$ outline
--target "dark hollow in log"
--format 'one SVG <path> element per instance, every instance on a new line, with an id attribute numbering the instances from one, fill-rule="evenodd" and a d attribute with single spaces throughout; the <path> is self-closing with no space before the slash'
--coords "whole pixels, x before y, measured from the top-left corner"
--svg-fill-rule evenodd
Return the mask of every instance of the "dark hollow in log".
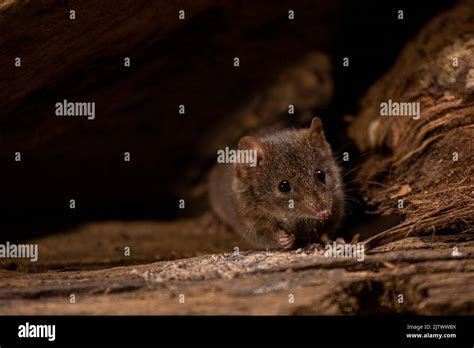
<path id="1" fill-rule="evenodd" d="M 189 199 L 192 187 L 202 179 L 215 158 L 216 146 L 231 145 L 249 129 L 279 122 L 289 103 L 295 105 L 294 123 L 310 120 L 309 109 L 326 107 L 332 95 L 332 80 L 328 58 L 314 51 L 327 48 L 337 21 L 338 1 L 321 1 L 316 5 L 311 1 L 281 1 L 270 6 L 266 2 L 190 1 L 83 1 L 72 3 L 61 1 L 2 1 L 0 12 L 0 157 L 3 179 L 15 185 L 2 185 L 0 193 L 3 216 L 12 229 L 25 214 L 36 221 L 116 218 L 126 215 L 136 218 L 171 218 L 179 215 L 176 202 L 180 198 Z M 55 104 L 64 100 L 96 102 L 96 117 L 92 122 L 81 119 L 62 119 L 55 116 Z M 71 216 L 63 207 L 74 196 L 88 211 L 79 209 Z M 288 19 L 289 4 L 300 16 L 293 24 Z M 124 162 L 124 152 L 130 152 L 133 167 Z M 16 152 L 22 153 L 22 163 L 12 161 Z M 240 57 L 240 68 L 233 67 L 233 57 Z M 76 20 L 69 20 L 69 10 L 76 10 Z M 21 57 L 22 67 L 14 67 L 15 57 Z M 179 9 L 185 9 L 185 21 L 178 18 Z M 124 67 L 124 57 L 131 58 L 130 68 Z M 185 105 L 185 115 L 179 114 L 179 105 Z"/>

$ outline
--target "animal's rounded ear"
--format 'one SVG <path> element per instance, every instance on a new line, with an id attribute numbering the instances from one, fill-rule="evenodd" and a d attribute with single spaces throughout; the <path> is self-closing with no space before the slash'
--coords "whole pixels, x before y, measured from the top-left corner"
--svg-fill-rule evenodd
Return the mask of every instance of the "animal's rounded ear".
<path id="1" fill-rule="evenodd" d="M 236 163 L 238 173 L 241 174 L 248 172 L 264 165 L 267 155 L 267 150 L 266 145 L 255 137 L 248 136 L 244 136 L 239 140 L 238 145 L 238 150 L 242 151 L 246 151 L 244 156 L 249 160 L 245 163 Z"/>
<path id="2" fill-rule="evenodd" d="M 312 120 L 311 125 L 309 131 L 309 140 L 310 144 L 316 147 L 322 147 L 325 143 L 325 138 L 321 120 L 319 117 L 314 117 Z"/>

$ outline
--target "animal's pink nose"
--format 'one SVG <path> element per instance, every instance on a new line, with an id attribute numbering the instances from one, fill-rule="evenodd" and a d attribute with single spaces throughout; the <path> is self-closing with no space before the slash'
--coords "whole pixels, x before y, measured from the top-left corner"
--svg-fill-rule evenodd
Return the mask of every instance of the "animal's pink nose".
<path id="1" fill-rule="evenodd" d="M 325 220 L 329 218 L 331 215 L 331 211 L 327 210 L 323 210 L 317 213 L 317 218 L 321 220 Z"/>

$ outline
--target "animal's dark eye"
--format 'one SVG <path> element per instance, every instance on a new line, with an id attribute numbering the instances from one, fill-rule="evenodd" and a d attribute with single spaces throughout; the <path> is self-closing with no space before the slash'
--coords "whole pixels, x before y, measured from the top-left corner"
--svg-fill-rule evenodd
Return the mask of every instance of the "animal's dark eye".
<path id="1" fill-rule="evenodd" d="M 284 180 L 279 183 L 279 187 L 278 187 L 280 192 L 286 193 L 290 191 L 291 191 L 291 186 L 289 182 L 285 180 Z"/>
<path id="2" fill-rule="evenodd" d="M 318 170 L 315 171 L 315 176 L 317 180 L 323 183 L 325 183 L 325 181 L 326 175 L 324 171 L 318 169 Z"/>

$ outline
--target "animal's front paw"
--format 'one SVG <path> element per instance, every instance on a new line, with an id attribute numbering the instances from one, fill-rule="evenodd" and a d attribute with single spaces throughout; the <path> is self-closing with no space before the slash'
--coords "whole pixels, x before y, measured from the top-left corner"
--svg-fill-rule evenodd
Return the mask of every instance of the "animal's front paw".
<path id="1" fill-rule="evenodd" d="M 289 250 L 293 248 L 295 241 L 295 235 L 293 234 L 290 235 L 285 232 L 280 230 L 281 231 L 276 232 L 276 237 L 275 235 L 279 248 L 280 248 L 284 250 Z"/>

